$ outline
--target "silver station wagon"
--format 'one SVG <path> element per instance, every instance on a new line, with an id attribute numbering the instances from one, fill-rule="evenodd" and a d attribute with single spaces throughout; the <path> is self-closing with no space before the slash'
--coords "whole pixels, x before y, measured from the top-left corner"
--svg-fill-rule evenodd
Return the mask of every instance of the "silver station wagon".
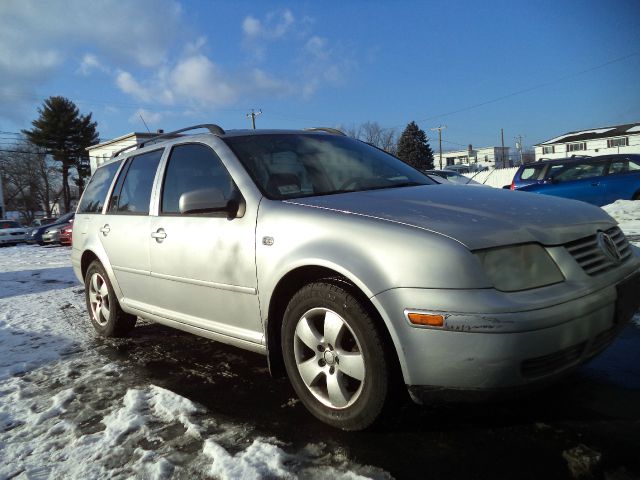
<path id="1" fill-rule="evenodd" d="M 73 268 L 86 287 L 86 302 L 94 328 L 104 336 L 125 335 L 140 317 L 266 355 L 272 375 L 286 375 L 308 411 L 324 422 L 349 431 L 366 428 L 383 415 L 407 388 L 413 401 L 422 402 L 446 392 L 464 397 L 540 386 L 567 373 L 602 351 L 637 310 L 640 300 L 640 259 L 612 218 L 598 207 L 571 200 L 495 189 L 435 184 L 428 177 L 387 153 L 328 128 L 296 131 L 226 131 L 215 125 L 201 125 L 166 134 L 118 154 L 95 172 L 78 206 L 73 232 Z"/>

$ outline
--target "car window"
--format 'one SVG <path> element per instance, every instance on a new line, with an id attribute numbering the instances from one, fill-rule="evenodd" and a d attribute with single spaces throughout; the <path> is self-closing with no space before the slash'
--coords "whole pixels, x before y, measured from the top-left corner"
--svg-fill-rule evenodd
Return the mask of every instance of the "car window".
<path id="1" fill-rule="evenodd" d="M 416 185 L 433 184 L 432 180 L 403 162 L 381 150 L 364 143 L 343 136 L 319 134 L 267 134 L 258 136 L 249 135 L 245 136 L 228 137 L 224 140 L 234 152 L 264 194 L 271 199 L 297 198 L 308 196 Z"/>
<path id="2" fill-rule="evenodd" d="M 108 164 L 97 169 L 85 190 L 78 208 L 78 213 L 100 213 L 104 205 L 106 195 L 121 162 L 117 161 Z"/>
<path id="3" fill-rule="evenodd" d="M 149 208 L 151 192 L 158 164 L 162 156 L 163 149 L 150 152 L 133 157 L 126 172 L 122 171 L 121 176 L 125 175 L 120 188 L 114 188 L 109 208 L 110 213 L 125 214 L 145 215 L 149 213 Z"/>
<path id="4" fill-rule="evenodd" d="M 640 162 L 632 159 L 626 158 L 620 158 L 612 161 L 609 167 L 609 175 L 622 174 L 632 172 L 640 172 Z"/>
<path id="5" fill-rule="evenodd" d="M 216 188 L 221 192 L 225 199 L 230 199 L 236 188 L 234 182 L 219 158 L 210 147 L 200 144 L 176 145 L 171 152 L 165 174 L 162 190 L 161 214 L 180 214 L 179 207 L 179 201 L 182 194 L 187 192 L 204 189 Z"/>
<path id="6" fill-rule="evenodd" d="M 593 162 L 582 162 L 578 163 L 574 163 L 565 167 L 564 169 L 556 171 L 552 176 L 553 180 L 557 182 L 564 182 L 596 177 L 601 176 L 604 174 L 606 163 L 602 162 L 595 163 Z"/>
<path id="7" fill-rule="evenodd" d="M 539 179 L 542 172 L 544 168 L 544 165 L 535 165 L 533 166 L 528 166 L 523 168 L 521 172 L 520 178 L 523 180 L 535 180 Z"/>
<path id="8" fill-rule="evenodd" d="M 16 228 L 20 228 L 20 226 L 17 222 L 11 221 L 4 221 L 0 222 L 0 229 Z"/>

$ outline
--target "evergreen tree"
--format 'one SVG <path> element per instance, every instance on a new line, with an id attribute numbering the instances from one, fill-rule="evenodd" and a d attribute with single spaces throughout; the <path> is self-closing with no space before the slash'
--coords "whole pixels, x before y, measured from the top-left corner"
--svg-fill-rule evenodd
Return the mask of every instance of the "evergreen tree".
<path id="1" fill-rule="evenodd" d="M 412 120 L 407 126 L 399 138 L 397 146 L 397 156 L 406 163 L 418 169 L 423 170 L 432 169 L 434 164 L 433 152 L 428 143 L 428 139 L 424 131 L 420 129 L 416 123 Z"/>
<path id="2" fill-rule="evenodd" d="M 45 149 L 55 160 L 61 163 L 63 198 L 65 212 L 70 211 L 70 200 L 69 177 L 70 169 L 74 168 L 78 173 L 77 183 L 81 190 L 84 185 L 84 179 L 89 173 L 85 167 L 88 159 L 86 148 L 97 143 L 99 138 L 96 128 L 97 124 L 91 120 L 91 112 L 87 115 L 80 115 L 79 110 L 73 102 L 63 97 L 55 96 L 45 100 L 42 108 L 38 108 L 39 118 L 32 122 L 33 130 L 22 130 L 31 143 Z"/>

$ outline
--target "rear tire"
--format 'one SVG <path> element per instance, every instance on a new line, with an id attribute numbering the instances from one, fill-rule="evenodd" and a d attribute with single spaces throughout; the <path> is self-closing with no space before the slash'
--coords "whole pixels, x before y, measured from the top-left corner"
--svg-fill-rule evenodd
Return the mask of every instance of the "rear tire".
<path id="1" fill-rule="evenodd" d="M 391 363 L 383 338 L 366 305 L 348 290 L 349 286 L 320 281 L 305 286 L 294 295 L 285 311 L 282 330 L 282 347 L 285 366 L 292 386 L 307 409 L 320 420 L 335 427 L 350 431 L 362 430 L 370 426 L 379 418 L 388 402 L 390 381 Z"/>
<path id="2" fill-rule="evenodd" d="M 127 335 L 135 325 L 137 317 L 123 311 L 120 306 L 105 270 L 100 261 L 94 260 L 87 270 L 85 277 L 85 293 L 86 303 L 92 325 L 101 336 L 110 337 L 119 337 Z"/>

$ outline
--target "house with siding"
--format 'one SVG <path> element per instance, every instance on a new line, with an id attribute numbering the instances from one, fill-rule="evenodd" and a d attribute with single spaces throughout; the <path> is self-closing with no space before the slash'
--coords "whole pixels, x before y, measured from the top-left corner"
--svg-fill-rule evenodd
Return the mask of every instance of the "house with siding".
<path id="1" fill-rule="evenodd" d="M 584 155 L 591 156 L 624 153 L 631 153 L 640 154 L 640 122 L 621 125 L 597 128 L 579 131 L 569 132 L 541 143 L 534 146 L 536 161 L 546 159 L 566 158 L 575 155 Z"/>
<path id="2" fill-rule="evenodd" d="M 144 142 L 162 133 L 161 131 L 156 133 L 149 133 L 133 132 L 113 139 L 107 140 L 87 148 L 89 153 L 91 173 L 95 172 L 96 168 L 110 161 L 114 153 L 123 148 L 126 147 Z"/>
<path id="3" fill-rule="evenodd" d="M 510 161 L 509 147 L 503 147 L 493 146 L 474 148 L 470 144 L 467 149 L 452 151 L 442 151 L 443 170 L 448 166 L 455 165 L 471 165 L 480 169 L 485 168 L 499 168 L 511 166 Z M 440 168 L 439 161 L 439 154 L 436 150 L 434 153 L 434 164 L 436 168 Z"/>

